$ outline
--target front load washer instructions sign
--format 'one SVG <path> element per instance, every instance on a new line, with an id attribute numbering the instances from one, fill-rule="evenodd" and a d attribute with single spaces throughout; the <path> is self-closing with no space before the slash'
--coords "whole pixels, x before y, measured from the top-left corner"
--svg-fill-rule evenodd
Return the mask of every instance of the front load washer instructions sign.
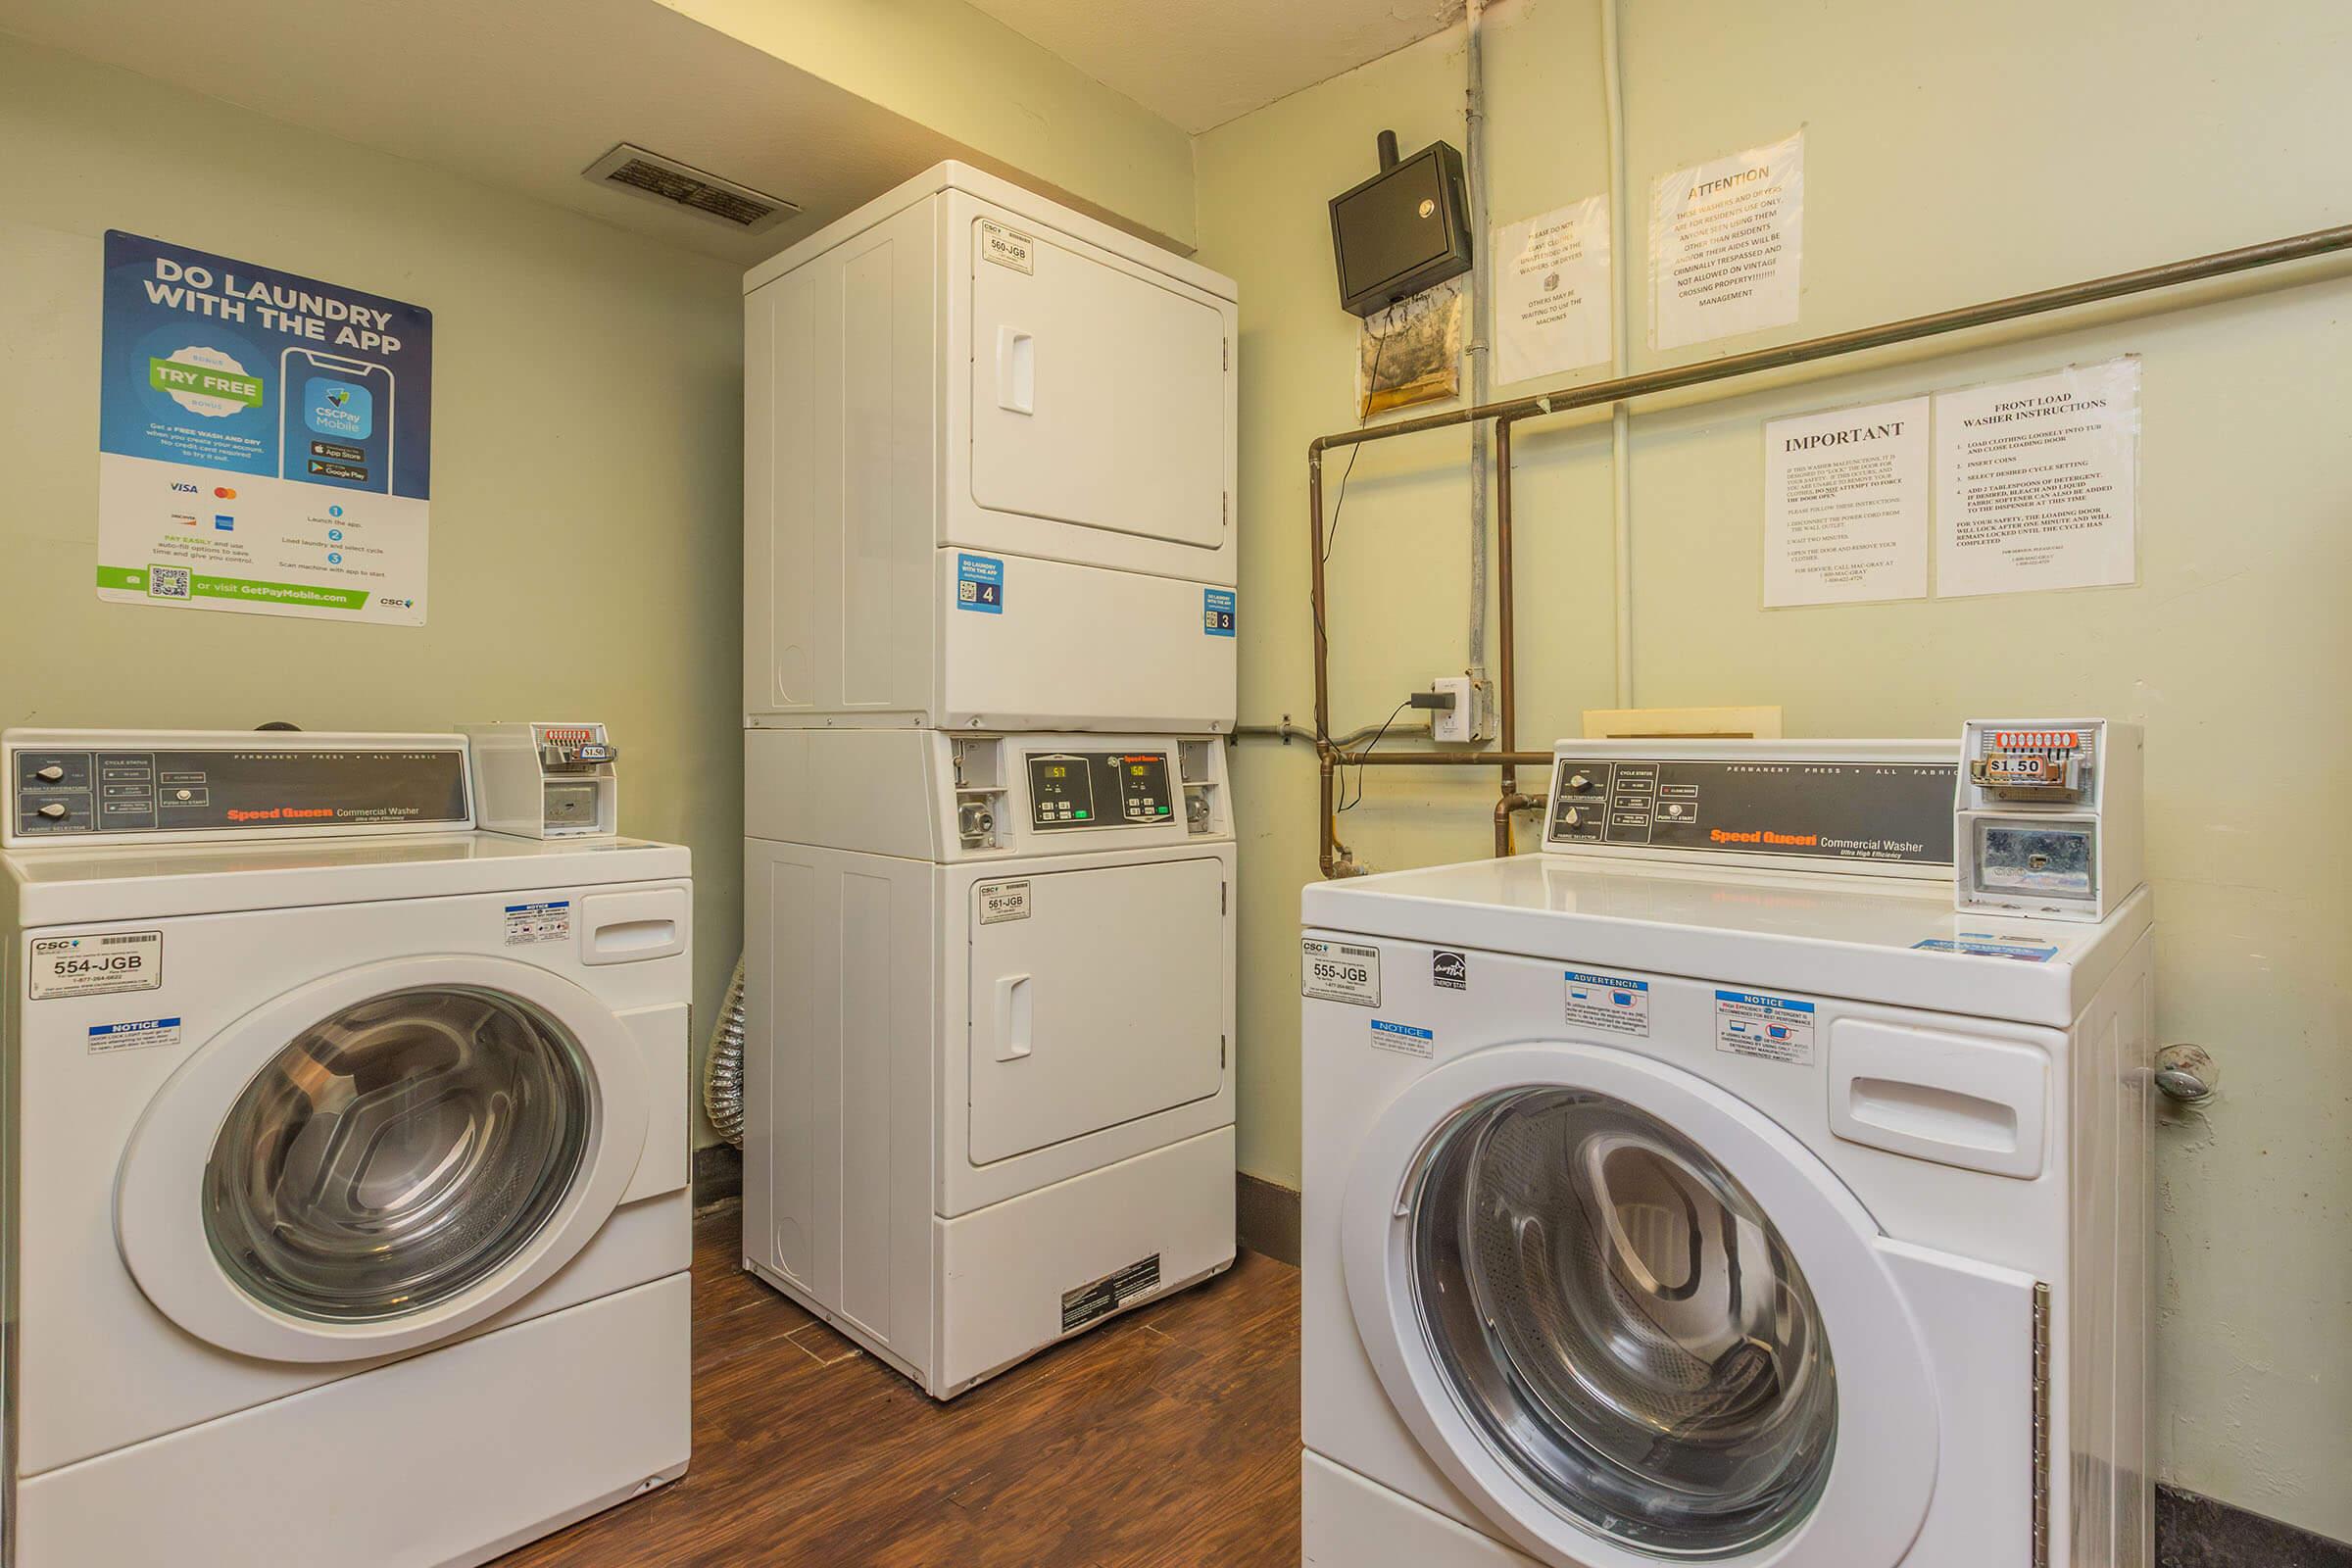
<path id="1" fill-rule="evenodd" d="M 407 625 L 425 622 L 432 335 L 430 312 L 413 304 L 121 231 L 105 235 L 97 589 L 105 602 Z M 542 396 L 524 375 L 508 396 Z"/>
<path id="2" fill-rule="evenodd" d="M 1764 994 L 1718 990 L 1715 994 L 1717 1049 L 1724 1053 L 1799 1065 L 1809 1065 L 1813 1062 L 1816 1008 L 1812 1003 Z"/>
<path id="3" fill-rule="evenodd" d="M 1306 938 L 1301 943 L 1301 994 L 1307 998 L 1377 1007 L 1381 1000 L 1380 954 L 1375 948 Z"/>
<path id="4" fill-rule="evenodd" d="M 162 985 L 162 931 L 139 931 L 33 938 L 29 948 L 28 996 L 33 1001 L 157 989 Z"/>

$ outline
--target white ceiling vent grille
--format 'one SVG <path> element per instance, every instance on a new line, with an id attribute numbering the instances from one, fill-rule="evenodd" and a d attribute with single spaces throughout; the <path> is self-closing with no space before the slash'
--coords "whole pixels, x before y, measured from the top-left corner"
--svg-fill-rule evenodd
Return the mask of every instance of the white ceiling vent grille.
<path id="1" fill-rule="evenodd" d="M 774 227 L 799 212 L 796 205 L 627 143 L 620 143 L 583 172 L 586 178 L 602 184 L 609 184 L 748 233 L 760 233 Z"/>

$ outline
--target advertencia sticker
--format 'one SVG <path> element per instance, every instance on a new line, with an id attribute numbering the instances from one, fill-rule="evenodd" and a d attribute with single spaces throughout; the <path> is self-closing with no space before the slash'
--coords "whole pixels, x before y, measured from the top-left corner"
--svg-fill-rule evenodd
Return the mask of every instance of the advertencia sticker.
<path id="1" fill-rule="evenodd" d="M 1798 1065 L 1809 1065 L 1813 1062 L 1816 1007 L 1812 1003 L 1765 994 L 1718 990 L 1715 994 L 1717 1048 L 1719 1052 Z"/>
<path id="2" fill-rule="evenodd" d="M 1004 600 L 1004 569 L 1002 560 L 959 552 L 956 605 L 958 610 L 990 613 L 1003 613 Z"/>
<path id="3" fill-rule="evenodd" d="M 1649 983 L 1630 978 L 1564 970 L 1565 1019 L 1569 1024 L 1643 1038 L 1649 1034 Z"/>

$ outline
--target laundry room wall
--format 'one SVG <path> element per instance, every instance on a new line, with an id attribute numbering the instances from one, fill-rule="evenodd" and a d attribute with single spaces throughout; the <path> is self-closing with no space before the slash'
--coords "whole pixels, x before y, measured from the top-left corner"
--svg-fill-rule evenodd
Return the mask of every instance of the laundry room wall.
<path id="1" fill-rule="evenodd" d="M 1954 735 L 1966 715 L 2105 713 L 2148 726 L 2150 870 L 2160 915 L 2160 1038 L 2208 1043 L 2226 1067 L 2224 1098 L 2160 1129 L 2155 1434 L 2164 1479 L 2327 1535 L 2352 1539 L 2352 1348 L 2334 1329 L 2352 1306 L 2352 1146 L 2340 1129 L 2352 1096 L 2352 826 L 2331 805 L 2352 779 L 2352 749 L 2332 696 L 2352 654 L 2339 589 L 2352 576 L 2350 269 L 2314 265 L 1644 406 L 1632 420 L 1632 691 L 1641 705 L 1782 704 L 1790 735 Z M 2257 28 L 2184 3 L 1995 1 L 1967 9 L 1829 0 L 1796 11 L 1713 0 L 1645 0 L 1622 8 L 1633 369 L 1740 351 L 2352 220 L 2338 154 L 2352 133 L 2352 99 L 2339 89 L 2352 17 L 2320 3 L 2265 7 Z M 1766 612 L 1760 608 L 1762 420 L 2130 353 L 2144 360 L 2138 586 L 2059 594 Z M 1393 125 L 1405 149 L 1463 136 L 1460 28 L 1205 133 L 1197 144 L 1203 260 L 1242 283 L 1243 721 L 1311 714 L 1304 446 L 1313 434 L 1349 426 L 1354 321 L 1338 309 L 1324 201 L 1374 171 L 1374 132 Z M 1467 436 L 1457 431 L 1375 445 L 1326 467 L 1327 496 L 1345 490 L 1330 555 L 1335 728 L 1379 722 L 1410 689 L 1464 664 Z M 1803 128 L 1807 139 L 1802 318 L 1794 326 L 1658 356 L 1646 348 L 1642 238 L 1655 176 Z M 1609 422 L 1588 415 L 1520 430 L 1521 744 L 1578 732 L 1581 710 L 1613 703 Z M 1242 1164 L 1256 1176 L 1298 1183 L 1297 890 L 1316 873 L 1313 750 L 1252 738 L 1237 749 L 1243 854 Z M 1508 0 L 1488 13 L 1492 219 L 1505 223 L 1607 187 L 1598 0 Z M 1487 854 L 1489 780 L 1375 772 L 1341 832 L 1376 869 Z"/>
<path id="2" fill-rule="evenodd" d="M 270 121 L 193 91 L 0 38 L 0 339 L 9 351 L 0 389 L 8 482 L 0 514 L 0 724 L 243 728 L 280 718 L 310 729 L 443 730 L 465 720 L 602 718 L 619 746 L 624 830 L 692 846 L 697 883 L 697 1030 L 713 1017 L 740 944 L 741 820 L 740 665 L 741 326 L 738 269 L 416 165 Z M 407 629 L 105 605 L 93 593 L 102 234 L 112 226 L 419 303 L 436 318 L 429 624 Z"/>

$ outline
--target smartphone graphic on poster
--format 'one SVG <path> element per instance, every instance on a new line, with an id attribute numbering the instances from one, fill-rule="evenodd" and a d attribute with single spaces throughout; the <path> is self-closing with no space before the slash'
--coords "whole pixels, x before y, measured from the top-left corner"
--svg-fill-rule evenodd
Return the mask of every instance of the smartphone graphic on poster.
<path id="1" fill-rule="evenodd" d="M 288 347 L 281 356 L 281 416 L 280 477 L 347 489 L 390 493 L 393 456 L 393 373 L 388 367 L 327 355 L 314 350 Z"/>

